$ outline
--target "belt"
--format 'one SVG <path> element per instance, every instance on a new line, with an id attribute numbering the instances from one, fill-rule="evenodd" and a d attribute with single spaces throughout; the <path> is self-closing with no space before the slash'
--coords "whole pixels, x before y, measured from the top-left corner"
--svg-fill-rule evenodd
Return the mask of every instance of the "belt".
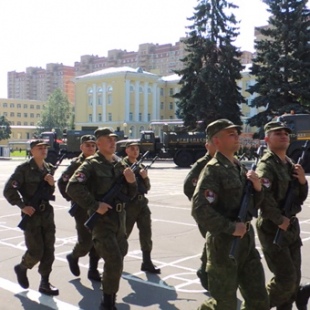
<path id="1" fill-rule="evenodd" d="M 48 201 L 42 201 L 39 205 L 38 207 L 38 211 L 41 212 L 47 211 L 46 210 L 49 205 Z"/>
<path id="2" fill-rule="evenodd" d="M 140 201 L 144 199 L 144 195 L 140 194 L 136 196 L 138 198 L 136 199 Z"/>
<path id="3" fill-rule="evenodd" d="M 116 212 L 120 213 L 121 212 L 125 209 L 125 205 L 127 204 L 124 203 L 118 203 L 114 206 L 116 207 L 114 208 Z"/>

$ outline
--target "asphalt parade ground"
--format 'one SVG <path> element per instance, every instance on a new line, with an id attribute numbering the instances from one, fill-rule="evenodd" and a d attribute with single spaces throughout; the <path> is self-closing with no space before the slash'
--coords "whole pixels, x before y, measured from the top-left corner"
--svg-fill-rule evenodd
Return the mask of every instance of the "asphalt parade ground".
<path id="1" fill-rule="evenodd" d="M 185 310 L 196 309 L 208 297 L 208 292 L 203 289 L 195 273 L 200 264 L 200 258 L 204 242 L 190 213 L 190 203 L 183 193 L 183 181 L 190 168 L 178 168 L 172 161 L 158 161 L 148 170 L 152 187 L 147 196 L 152 214 L 153 248 L 152 255 L 153 262 L 162 270 L 160 275 L 148 274 L 140 270 L 142 256 L 140 249 L 137 227 L 129 238 L 129 251 L 124 262 L 124 269 L 116 304 L 118 310 L 139 309 Z M 18 264 L 25 250 L 23 233 L 17 226 L 20 220 L 20 213 L 17 206 L 11 206 L 2 195 L 5 182 L 13 172 L 15 168 L 22 160 L 0 161 L 0 205 L 0 310 L 17 310 L 22 309 L 33 310 L 50 309 L 73 310 L 81 309 L 86 310 L 98 309 L 102 294 L 99 283 L 90 281 L 87 277 L 88 263 L 88 256 L 80 259 L 79 263 L 81 271 L 80 277 L 76 277 L 71 274 L 65 257 L 72 249 L 76 241 L 76 234 L 74 220 L 68 213 L 69 205 L 56 188 L 56 201 L 52 203 L 55 211 L 56 233 L 56 243 L 55 260 L 50 278 L 50 282 L 59 289 L 60 293 L 57 297 L 46 296 L 38 292 L 40 277 L 37 271 L 38 264 L 32 270 L 28 270 L 28 276 L 30 284 L 29 290 L 21 288 L 17 282 L 13 267 Z M 303 259 L 302 270 L 302 282 L 310 282 L 310 194 L 303 207 L 303 211 L 298 215 L 301 225 L 301 236 L 303 241 L 302 254 Z M 65 160 L 56 172 L 56 181 L 70 161 Z M 270 279 L 271 275 L 266 265 L 264 258 L 261 258 L 265 268 L 266 280 Z M 257 249 L 261 252 L 259 242 L 256 238 Z M 102 260 L 100 264 L 101 271 L 103 265 Z M 240 301 L 242 300 L 240 293 L 238 293 Z M 310 176 L 306 175 L 309 183 Z"/>

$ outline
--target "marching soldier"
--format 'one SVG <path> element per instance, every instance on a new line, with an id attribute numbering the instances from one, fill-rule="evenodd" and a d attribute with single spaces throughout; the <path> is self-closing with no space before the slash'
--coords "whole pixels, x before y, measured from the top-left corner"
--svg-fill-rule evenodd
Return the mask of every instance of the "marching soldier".
<path id="1" fill-rule="evenodd" d="M 192 201 L 196 214 L 196 219 L 200 225 L 208 227 L 206 236 L 208 261 L 207 265 L 208 279 L 208 289 L 212 297 L 205 301 L 199 308 L 201 310 L 210 309 L 227 310 L 236 309 L 237 305 L 236 290 L 240 288 L 244 300 L 243 305 L 244 309 L 250 309 L 265 310 L 269 309 L 269 304 L 267 292 L 265 288 L 265 277 L 259 254 L 255 247 L 254 230 L 250 223 L 252 217 L 249 216 L 246 223 L 238 222 L 237 218 L 241 205 L 241 200 L 247 179 L 252 182 L 254 190 L 253 199 L 249 199 L 257 208 L 262 199 L 262 186 L 258 177 L 254 171 L 247 171 L 234 157 L 240 146 L 239 138 L 240 132 L 240 127 L 225 119 L 220 119 L 208 125 L 207 134 L 218 151 L 201 172 L 193 197 Z M 229 256 L 231 246 L 235 237 L 239 238 L 238 252 L 233 261 Z"/>
<path id="2" fill-rule="evenodd" d="M 207 141 L 205 145 L 207 151 L 204 156 L 197 160 L 186 177 L 184 182 L 183 189 L 184 194 L 191 200 L 195 190 L 198 180 L 200 173 L 207 163 L 211 160 L 214 155 L 216 150 L 211 140 L 207 136 Z M 206 250 L 206 244 L 204 244 L 201 259 L 201 267 L 197 270 L 197 274 L 203 287 L 208 291 L 208 278 L 206 270 L 207 261 Z M 195 208 L 192 208 L 192 215 L 196 221 L 198 225 L 199 230 L 203 238 L 205 239 L 207 231 L 207 228 L 199 224 L 196 219 Z"/>
<path id="3" fill-rule="evenodd" d="M 95 155 L 85 160 L 81 166 L 77 169 L 69 181 L 67 188 L 67 193 L 77 204 L 83 208 L 88 209 L 90 214 L 98 213 L 100 215 L 92 231 L 92 237 L 95 248 L 99 256 L 104 259 L 104 269 L 102 277 L 102 282 L 103 298 L 99 309 L 112 310 L 116 309 L 115 305 L 116 295 L 118 291 L 123 267 L 123 259 L 127 253 L 128 247 L 125 224 L 125 202 L 135 197 L 137 190 L 137 185 L 135 176 L 132 170 L 116 160 L 115 154 L 117 135 L 110 129 L 105 127 L 103 128 L 98 128 L 95 132 L 96 141 L 98 150 Z M 111 204 L 102 201 L 102 197 L 108 193 L 113 187 L 115 183 L 123 174 L 124 178 L 124 185 L 121 193 L 114 198 Z"/>
<path id="4" fill-rule="evenodd" d="M 80 269 L 78 263 L 79 258 L 84 256 L 89 252 L 89 262 L 88 279 L 96 281 L 102 281 L 98 269 L 98 263 L 100 258 L 97 254 L 92 242 L 92 238 L 91 234 L 84 224 L 88 218 L 87 210 L 80 207 L 72 201 L 72 205 L 71 207 L 76 224 L 77 236 L 77 242 L 71 253 L 66 256 L 68 261 L 70 270 L 74 276 L 80 276 Z M 71 200 L 66 191 L 66 187 L 71 177 L 77 168 L 83 163 L 86 158 L 95 154 L 96 150 L 96 138 L 92 135 L 83 135 L 80 140 L 80 145 L 81 153 L 78 157 L 73 159 L 71 163 L 62 174 L 57 183 L 60 192 L 67 201 Z"/>
<path id="5" fill-rule="evenodd" d="M 18 282 L 25 289 L 29 287 L 29 281 L 27 275 L 27 270 L 33 268 L 39 261 L 39 266 L 38 270 L 41 276 L 41 281 L 39 287 L 39 292 L 47 295 L 51 295 L 55 296 L 59 294 L 59 290 L 49 283 L 49 276 L 52 270 L 52 265 L 54 261 L 55 230 L 54 215 L 53 207 L 50 205 L 49 200 L 53 200 L 53 195 L 55 188 L 54 175 L 54 166 L 44 161 L 47 155 L 49 145 L 43 140 L 33 140 L 30 144 L 30 151 L 32 155 L 30 159 L 18 166 L 7 182 L 4 189 L 4 196 L 10 204 L 16 205 L 21 209 L 22 215 L 28 217 L 24 232 L 25 244 L 27 249 L 22 258 L 21 263 L 14 267 Z M 38 206 L 32 205 L 31 200 L 33 196 L 42 194 L 42 198 Z"/>
<path id="6" fill-rule="evenodd" d="M 128 239 L 136 222 L 139 232 L 139 237 L 142 254 L 142 261 L 141 270 L 147 272 L 158 274 L 160 273 L 160 269 L 155 267 L 151 259 L 151 254 L 153 243 L 152 244 L 151 217 L 151 212 L 148 206 L 148 199 L 144 196 L 150 189 L 150 182 L 147 171 L 141 163 L 135 173 L 138 186 L 138 193 L 135 198 L 126 205 L 126 229 L 127 237 Z M 136 162 L 140 152 L 139 143 L 133 142 L 128 142 L 126 145 L 125 151 L 127 155 L 123 160 L 124 164 L 130 166 Z"/>
<path id="7" fill-rule="evenodd" d="M 303 168 L 300 164 L 296 164 L 285 155 L 290 142 L 289 134 L 291 133 L 291 129 L 279 122 L 269 122 L 264 126 L 265 134 L 265 140 L 268 147 L 267 151 L 260 161 L 256 170 L 261 180 L 264 187 L 265 196 L 261 208 L 261 212 L 256 224 L 258 235 L 266 261 L 270 270 L 274 275 L 267 285 L 267 289 L 270 300 L 270 307 L 277 307 L 278 310 L 291 310 L 295 300 L 299 309 L 306 309 L 309 296 L 309 286 L 308 289 L 308 298 L 304 298 L 308 288 L 302 288 L 298 294 L 301 277 L 301 248 L 302 242 L 300 236 L 300 229 L 298 219 L 296 216 L 301 210 L 301 205 L 307 197 L 308 191 L 308 185 Z M 283 205 L 286 199 L 286 193 L 292 181 L 295 185 L 294 190 L 296 198 L 293 205 L 292 216 L 289 218 L 283 214 Z M 278 229 L 280 229 L 283 236 L 283 241 L 281 245 L 274 244 L 274 240 Z M 296 301 L 297 293 L 299 297 Z"/>

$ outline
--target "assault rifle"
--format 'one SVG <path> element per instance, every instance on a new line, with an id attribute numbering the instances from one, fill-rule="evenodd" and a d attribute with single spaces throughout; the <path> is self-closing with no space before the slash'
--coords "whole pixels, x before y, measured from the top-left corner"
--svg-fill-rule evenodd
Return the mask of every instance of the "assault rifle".
<path id="1" fill-rule="evenodd" d="M 37 212 L 41 211 L 41 213 L 46 206 L 42 204 L 42 200 L 49 201 L 49 200 L 53 201 L 55 200 L 55 196 L 54 195 L 50 195 L 47 193 L 47 189 L 46 185 L 48 184 L 44 179 L 45 175 L 44 174 L 43 178 L 36 191 L 30 200 L 27 204 L 27 205 L 32 206 L 35 210 Z M 25 230 L 27 224 L 30 217 L 29 215 L 22 213 L 22 218 L 20 222 L 17 226 L 18 227 L 22 230 Z M 66 154 L 63 154 L 56 164 L 53 170 L 53 174 L 55 172 L 60 165 Z"/>
<path id="2" fill-rule="evenodd" d="M 122 173 L 116 180 L 114 184 L 110 189 L 100 200 L 100 202 L 104 202 L 108 204 L 113 205 L 113 202 L 116 197 L 121 194 L 121 188 L 122 190 L 125 181 L 125 177 Z M 95 225 L 96 221 L 100 218 L 101 214 L 94 212 L 84 224 L 85 227 L 92 231 Z M 139 166 L 144 160 L 147 156 L 149 152 L 150 151 L 146 151 L 141 157 L 140 160 L 132 164 L 130 167 L 133 172 L 135 172 Z"/>
<path id="3" fill-rule="evenodd" d="M 284 204 L 282 208 L 283 212 L 283 215 L 288 218 L 290 218 L 295 214 L 292 214 L 292 207 L 295 203 L 296 205 L 296 200 L 299 198 L 295 196 L 295 191 L 297 180 L 293 180 L 289 182 L 289 184 L 285 197 Z M 282 245 L 283 239 L 283 235 L 284 231 L 280 228 L 278 228 L 275 237 L 273 241 L 273 244 L 275 244 L 280 247 Z M 308 148 L 309 141 L 307 140 L 302 147 L 302 151 L 301 155 L 298 159 L 297 164 L 303 165 L 304 158 Z"/>
<path id="4" fill-rule="evenodd" d="M 253 183 L 249 180 L 247 180 L 245 186 L 241 202 L 241 205 L 237 219 L 237 222 L 241 222 L 245 223 L 248 215 L 249 214 L 254 217 L 258 217 L 258 211 L 254 208 L 256 207 L 251 208 L 251 197 L 253 193 Z M 240 237 L 236 236 L 235 236 L 232 243 L 229 255 L 229 258 L 234 259 L 235 259 L 235 253 L 239 243 Z M 257 151 L 256 161 L 252 164 L 251 169 L 251 170 L 255 171 L 259 160 L 262 155 L 265 148 L 264 146 L 260 146 Z"/>

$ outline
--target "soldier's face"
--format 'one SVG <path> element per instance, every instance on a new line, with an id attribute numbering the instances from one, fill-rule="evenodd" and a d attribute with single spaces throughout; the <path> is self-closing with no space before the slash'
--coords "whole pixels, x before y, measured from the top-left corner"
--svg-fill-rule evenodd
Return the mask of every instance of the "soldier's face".
<path id="1" fill-rule="evenodd" d="M 116 137 L 104 136 L 102 136 L 97 139 L 97 146 L 99 151 L 104 155 L 111 155 L 115 153 L 116 147 L 116 141 L 117 141 Z"/>
<path id="2" fill-rule="evenodd" d="M 281 130 L 277 130 L 269 132 L 267 136 L 266 135 L 265 140 L 271 150 L 286 150 L 288 147 L 290 142 L 290 138 L 289 134 L 286 130 L 280 129 Z"/>
<path id="3" fill-rule="evenodd" d="M 221 151 L 234 153 L 238 151 L 240 147 L 239 134 L 238 130 L 234 128 L 230 128 L 232 129 L 225 129 L 219 132 L 216 136 L 214 140 L 216 148 L 217 149 L 221 152 Z"/>
<path id="4" fill-rule="evenodd" d="M 85 157 L 88 157 L 95 154 L 96 150 L 96 143 L 94 142 L 85 142 L 81 144 L 80 148 Z"/>
<path id="5" fill-rule="evenodd" d="M 131 159 L 131 158 L 135 160 L 136 159 L 137 159 L 140 153 L 140 150 L 138 145 L 135 145 L 127 147 L 125 151 L 129 158 Z"/>
<path id="6" fill-rule="evenodd" d="M 37 145 L 39 146 L 34 146 L 31 150 L 32 156 L 37 159 L 45 159 L 47 156 L 48 151 L 48 147 L 45 145 Z"/>

